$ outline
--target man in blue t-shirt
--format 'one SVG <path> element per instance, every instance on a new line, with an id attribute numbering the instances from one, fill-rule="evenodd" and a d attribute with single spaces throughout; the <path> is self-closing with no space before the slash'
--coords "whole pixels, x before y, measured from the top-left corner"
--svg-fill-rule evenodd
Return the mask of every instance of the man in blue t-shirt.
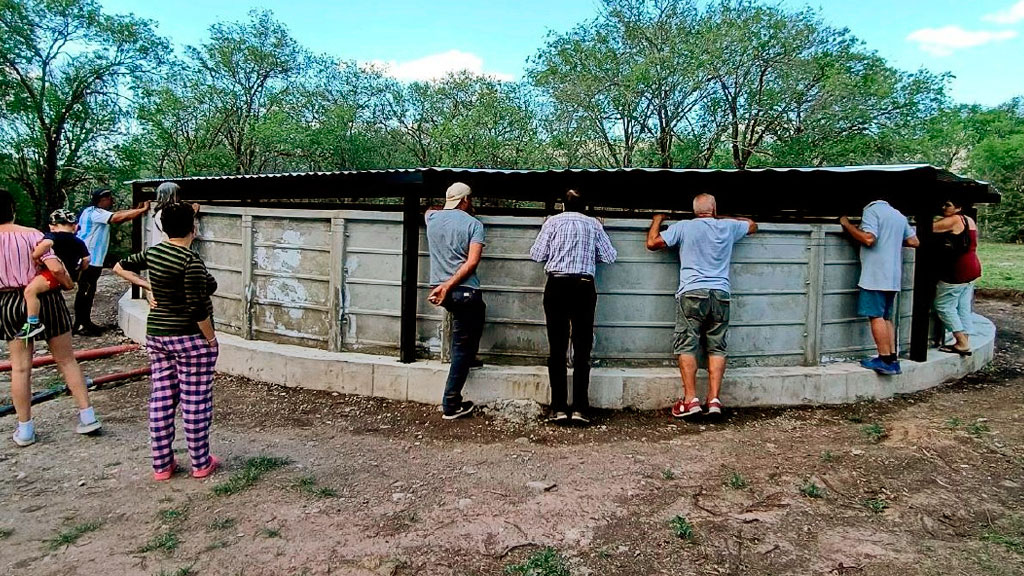
<path id="1" fill-rule="evenodd" d="M 430 263 L 430 285 L 432 289 L 427 300 L 434 305 L 443 307 L 453 314 L 451 364 L 442 404 L 443 419 L 450 420 L 469 415 L 473 409 L 473 403 L 462 399 L 461 393 L 470 368 L 476 357 L 484 324 L 485 306 L 480 293 L 480 283 L 475 272 L 482 255 L 485 237 L 483 224 L 468 213 L 472 210 L 471 190 L 468 185 L 458 182 L 447 188 L 444 208 L 427 210 L 425 216 Z"/>
<path id="2" fill-rule="evenodd" d="M 149 208 L 149 201 L 144 202 L 139 208 L 112 212 L 113 202 L 112 192 L 106 188 L 99 188 L 92 192 L 90 205 L 83 209 L 78 219 L 78 237 L 84 241 L 91 255 L 89 266 L 82 271 L 79 280 L 79 285 L 74 304 L 75 311 L 74 326 L 75 334 L 96 335 L 103 331 L 91 321 L 91 310 L 98 280 L 103 268 L 110 241 L 110 225 L 133 220 L 147 213 Z"/>
<path id="3" fill-rule="evenodd" d="M 730 312 L 730 293 L 729 268 L 734 244 L 746 236 L 756 232 L 758 224 L 746 218 L 718 218 L 714 195 L 700 194 L 693 199 L 694 220 L 676 222 L 664 231 L 659 231 L 666 214 L 655 214 L 648 232 L 646 244 L 648 251 L 678 247 L 680 259 L 680 281 L 676 296 L 676 310 L 673 348 L 678 360 L 685 396 L 674 404 L 671 414 L 678 419 L 702 413 L 701 403 L 696 394 L 697 355 L 702 337 L 706 340 L 709 378 L 707 413 L 714 416 L 721 415 L 722 405 L 719 394 L 726 364 L 727 335 Z"/>
<path id="4" fill-rule="evenodd" d="M 916 234 L 903 214 L 883 199 L 870 202 L 863 210 L 860 226 L 854 226 L 845 215 L 840 218 L 840 225 L 860 246 L 861 273 L 859 278 L 858 315 L 868 317 L 873 338 L 878 350 L 878 356 L 860 361 L 861 365 L 884 375 L 894 375 L 902 372 L 897 356 L 895 329 L 892 318 L 896 296 L 901 289 L 902 255 L 903 246 L 916 248 L 919 244 Z"/>

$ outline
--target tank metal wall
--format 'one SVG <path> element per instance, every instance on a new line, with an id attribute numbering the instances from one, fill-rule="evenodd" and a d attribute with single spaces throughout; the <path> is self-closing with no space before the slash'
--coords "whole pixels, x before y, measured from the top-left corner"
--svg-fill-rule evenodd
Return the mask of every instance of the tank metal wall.
<path id="1" fill-rule="evenodd" d="M 221 286 L 214 300 L 218 328 L 245 337 L 319 348 L 396 354 L 400 331 L 402 215 L 380 212 L 282 210 L 205 207 L 201 213 L 199 250 Z M 763 224 L 757 234 L 736 244 L 731 271 L 732 295 L 729 347 L 731 365 L 813 365 L 819 362 L 859 356 L 873 347 L 866 321 L 856 315 L 858 261 L 856 250 L 835 225 Z M 644 248 L 648 221 L 608 219 L 604 224 L 619 254 L 616 264 L 598 266 L 594 359 L 599 364 L 670 365 L 679 263 L 675 251 L 652 253 Z M 541 363 L 547 354 L 543 301 L 544 269 L 529 258 L 529 250 L 543 221 L 539 218 L 483 217 L 488 239 L 479 271 L 488 313 L 480 354 L 513 363 Z M 428 304 L 429 258 L 425 233 L 421 230 L 417 309 L 418 344 L 433 357 L 441 355 L 445 331 L 443 311 Z M 909 341 L 913 252 L 907 249 L 898 321 L 901 344 Z"/>

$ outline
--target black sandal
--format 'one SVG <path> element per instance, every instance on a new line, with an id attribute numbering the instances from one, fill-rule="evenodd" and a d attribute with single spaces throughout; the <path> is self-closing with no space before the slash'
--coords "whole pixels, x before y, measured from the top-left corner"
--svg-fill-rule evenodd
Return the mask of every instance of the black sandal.
<path id="1" fill-rule="evenodd" d="M 958 349 L 954 346 L 950 345 L 943 345 L 938 348 L 939 351 L 949 353 L 954 353 L 959 355 L 962 357 L 972 356 L 972 350 L 962 350 Z"/>

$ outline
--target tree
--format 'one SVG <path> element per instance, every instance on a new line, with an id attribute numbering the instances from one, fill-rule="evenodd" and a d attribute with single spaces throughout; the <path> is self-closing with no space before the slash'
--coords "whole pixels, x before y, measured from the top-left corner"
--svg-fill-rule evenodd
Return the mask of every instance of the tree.
<path id="1" fill-rule="evenodd" d="M 249 22 L 216 23 L 210 29 L 210 40 L 199 47 L 188 47 L 186 52 L 196 73 L 202 77 L 203 95 L 219 116 L 220 133 L 233 159 L 233 171 L 238 174 L 253 174 L 267 171 L 285 149 L 265 146 L 268 129 L 261 125 L 265 122 L 278 123 L 290 98 L 310 65 L 311 55 L 292 38 L 286 28 L 267 11 L 251 11 Z"/>
<path id="2" fill-rule="evenodd" d="M 542 147 L 539 134 L 539 122 L 527 87 L 465 72 L 449 75 L 437 81 L 403 84 L 392 80 L 379 110 L 379 118 L 395 143 L 407 152 L 418 166 L 445 166 L 519 168 L 532 167 L 541 163 Z"/>
<path id="3" fill-rule="evenodd" d="M 93 177 L 88 168 L 90 161 L 98 160 L 123 131 L 126 118 L 124 105 L 130 82 L 148 74 L 165 53 L 168 44 L 155 34 L 149 22 L 129 16 L 113 16 L 102 13 L 98 4 L 91 0 L 0 0 L 0 80 L 7 98 L 0 99 L 3 115 L 0 125 L 0 145 L 11 153 L 15 165 L 10 176 L 33 201 L 38 222 L 51 210 L 64 206 L 70 192 Z"/>

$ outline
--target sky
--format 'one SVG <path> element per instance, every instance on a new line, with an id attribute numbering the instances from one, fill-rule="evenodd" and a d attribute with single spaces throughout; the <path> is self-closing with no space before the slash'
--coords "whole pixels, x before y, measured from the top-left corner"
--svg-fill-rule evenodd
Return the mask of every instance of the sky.
<path id="1" fill-rule="evenodd" d="M 342 59 L 386 64 L 392 75 L 403 80 L 431 79 L 450 71 L 464 69 L 505 79 L 522 79 L 529 58 L 537 52 L 549 34 L 560 34 L 595 17 L 599 11 L 600 0 L 162 0 L 99 0 L 109 13 L 130 13 L 156 21 L 158 32 L 178 47 L 201 44 L 206 38 L 209 26 L 219 21 L 243 21 L 251 8 L 271 10 L 301 44 L 317 53 L 326 53 Z M 949 92 L 955 101 L 993 106 L 1024 94 L 1024 0 L 773 0 L 786 8 L 814 8 L 829 25 L 846 28 L 895 67 L 905 70 L 926 69 L 954 74 Z"/>

